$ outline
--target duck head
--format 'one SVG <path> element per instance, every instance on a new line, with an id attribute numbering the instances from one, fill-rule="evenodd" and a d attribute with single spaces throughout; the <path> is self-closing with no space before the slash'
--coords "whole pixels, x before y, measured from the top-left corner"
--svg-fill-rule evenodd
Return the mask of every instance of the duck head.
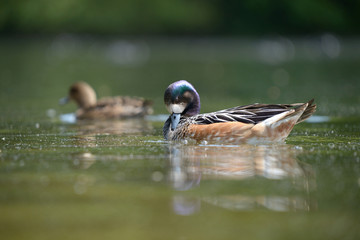
<path id="1" fill-rule="evenodd" d="M 166 90 L 164 96 L 164 101 L 167 109 L 171 115 L 170 117 L 171 121 L 171 129 L 173 132 L 176 128 L 180 120 L 180 117 L 183 116 L 189 117 L 198 114 L 200 111 L 200 99 L 199 95 L 193 86 L 188 82 L 184 80 L 180 80 L 169 85 Z"/>
<path id="2" fill-rule="evenodd" d="M 96 105 L 96 94 L 92 87 L 88 84 L 84 82 L 77 82 L 72 85 L 69 90 L 69 94 L 67 97 L 60 99 L 60 104 L 64 104 L 72 100 L 76 102 L 79 108 L 85 108 L 90 107 Z"/>

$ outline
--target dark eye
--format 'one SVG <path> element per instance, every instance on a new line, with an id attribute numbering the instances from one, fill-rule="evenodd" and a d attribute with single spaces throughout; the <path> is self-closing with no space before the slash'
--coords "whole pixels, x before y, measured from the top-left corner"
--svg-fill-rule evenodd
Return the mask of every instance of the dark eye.
<path id="1" fill-rule="evenodd" d="M 70 94 L 71 92 L 73 94 L 78 92 L 78 89 L 76 88 L 71 88 L 70 90 Z"/>

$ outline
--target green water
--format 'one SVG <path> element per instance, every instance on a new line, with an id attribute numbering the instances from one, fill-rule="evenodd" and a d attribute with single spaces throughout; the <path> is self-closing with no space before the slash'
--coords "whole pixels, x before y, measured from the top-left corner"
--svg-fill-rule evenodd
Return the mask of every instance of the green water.
<path id="1" fill-rule="evenodd" d="M 225 239 L 359 239 L 360 189 L 360 67 L 360 40 L 321 38 L 291 40 L 285 39 L 254 40 L 222 39 L 102 39 L 64 35 L 51 38 L 0 38 L 0 197 L 0 233 L 2 239 Z M 317 116 L 322 116 L 319 121 L 305 122 L 295 127 L 285 144 L 265 145 L 218 145 L 172 144 L 162 140 L 161 131 L 165 109 L 162 102 L 163 93 L 168 84 L 179 79 L 188 79 L 197 89 L 202 99 L 202 113 L 253 102 L 276 103 L 288 103 L 304 101 L 314 97 L 318 106 Z M 70 123 L 61 121 L 62 114 L 75 112 L 75 105 L 57 106 L 58 99 L 65 96 L 69 85 L 78 80 L 87 81 L 93 85 L 99 96 L 116 95 L 138 95 L 154 100 L 155 117 L 142 120 Z"/>

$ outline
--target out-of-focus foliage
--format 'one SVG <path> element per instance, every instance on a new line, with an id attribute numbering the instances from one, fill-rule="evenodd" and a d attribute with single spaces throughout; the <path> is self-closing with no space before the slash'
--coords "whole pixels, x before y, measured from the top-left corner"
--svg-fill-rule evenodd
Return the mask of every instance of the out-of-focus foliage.
<path id="1" fill-rule="evenodd" d="M 360 1 L 354 0 L 238 0 L 113 0 L 63 0 L 59 1 L 39 0 L 1 0 L 0 5 L 0 32 L 5 33 L 17 32 L 32 33 L 78 32 L 99 33 L 132 34 L 261 34 L 278 33 L 305 34 L 329 31 L 341 34 L 355 34 L 360 32 L 358 25 L 360 21 Z"/>

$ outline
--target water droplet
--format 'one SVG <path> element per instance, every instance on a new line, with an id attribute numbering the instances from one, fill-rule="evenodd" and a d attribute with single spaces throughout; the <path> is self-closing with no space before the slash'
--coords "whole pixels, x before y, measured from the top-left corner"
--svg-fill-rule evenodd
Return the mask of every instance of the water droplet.
<path id="1" fill-rule="evenodd" d="M 329 143 L 328 145 L 332 150 L 335 146 L 335 144 L 333 143 Z"/>
<path id="2" fill-rule="evenodd" d="M 153 181 L 158 182 L 162 181 L 163 177 L 164 177 L 163 173 L 159 172 L 160 171 L 156 171 L 154 172 L 153 172 L 151 177 Z"/>
<path id="3" fill-rule="evenodd" d="M 47 116 L 51 118 L 54 118 L 56 115 L 56 110 L 52 109 L 48 109 L 47 112 Z"/>
<path id="4" fill-rule="evenodd" d="M 40 128 L 40 124 L 38 123 L 36 123 L 35 126 L 35 128 L 39 129 Z"/>

